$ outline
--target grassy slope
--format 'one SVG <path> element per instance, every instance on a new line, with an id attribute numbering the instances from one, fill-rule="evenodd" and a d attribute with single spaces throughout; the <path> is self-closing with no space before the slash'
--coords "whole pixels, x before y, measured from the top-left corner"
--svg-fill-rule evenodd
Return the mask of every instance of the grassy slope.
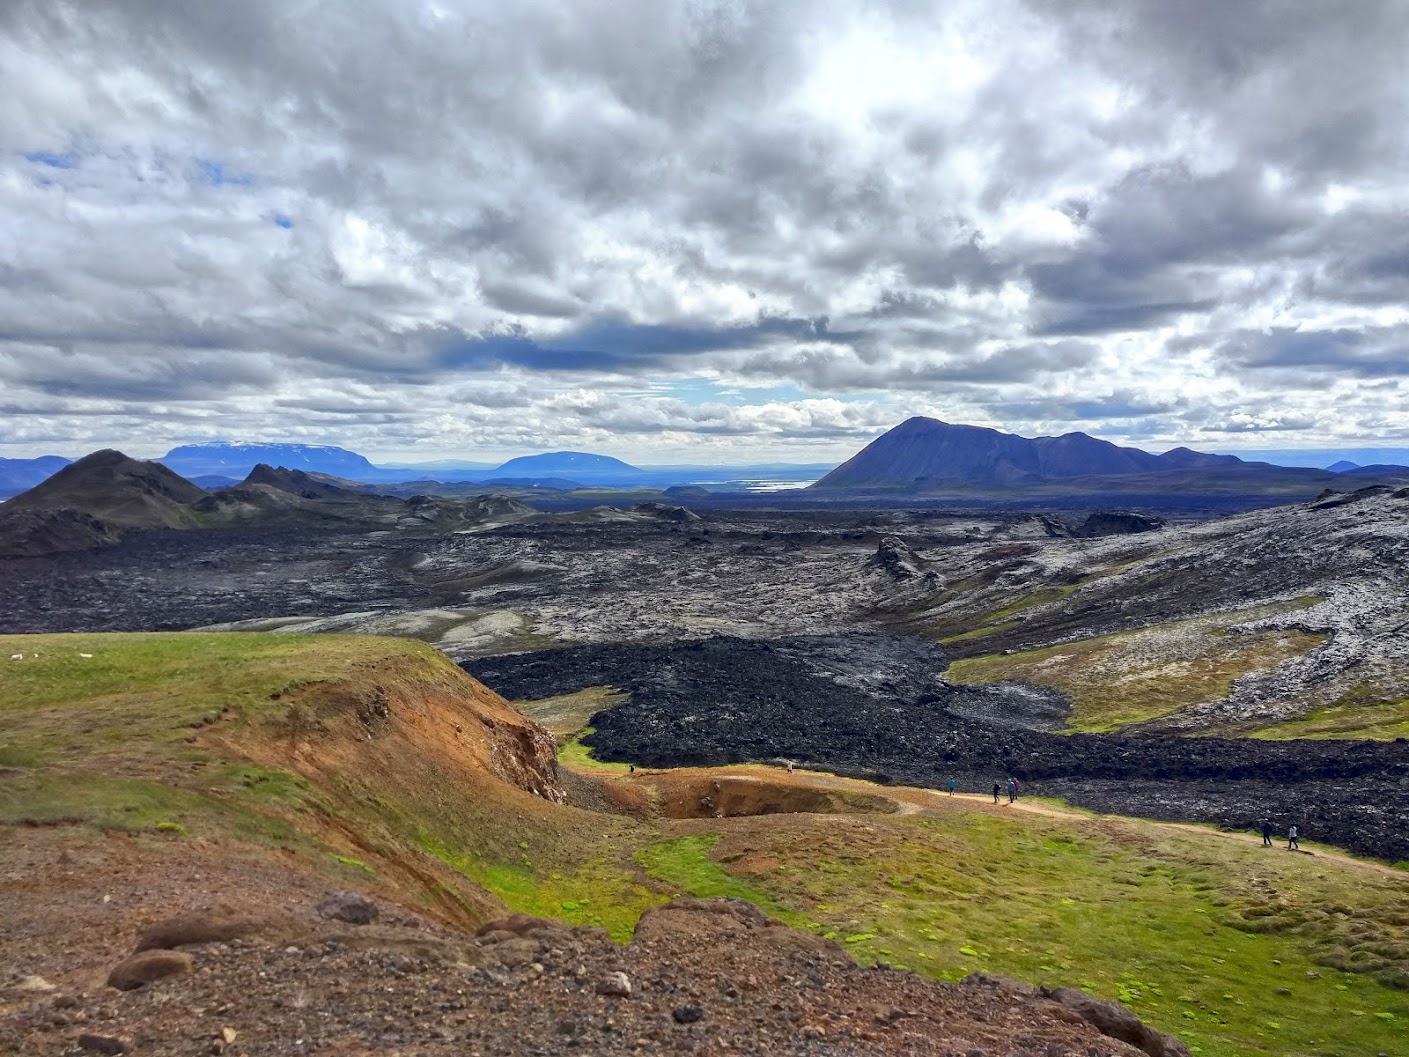
<path id="1" fill-rule="evenodd" d="M 515 705 L 522 713 L 548 730 L 563 745 L 586 733 L 591 716 L 599 711 L 625 703 L 630 696 L 607 686 L 586 688 L 573 693 L 532 701 L 515 701 Z"/>
<path id="2" fill-rule="evenodd" d="M 1276 614 L 1294 603 L 1280 603 L 1237 612 L 1170 622 L 1134 631 L 1103 635 L 1041 649 L 979 656 L 955 661 L 945 675 L 953 683 L 970 684 L 1016 679 L 1052 687 L 1064 693 L 1073 707 L 1067 726 L 1076 731 L 1104 732 L 1173 713 L 1189 705 L 1226 696 L 1237 678 L 1256 670 L 1272 667 L 1320 645 L 1325 637 L 1298 631 L 1267 631 L 1236 635 L 1227 629 L 1232 625 Z M 1311 604 L 1299 599 L 1294 605 Z"/>
<path id="3" fill-rule="evenodd" d="M 977 626 L 955 633 L 944 634 L 939 640 L 942 644 L 951 644 L 980 639 L 1015 627 L 1021 622 L 1012 618 L 1029 609 L 1064 599 L 1074 592 L 1080 584 L 1066 584 L 1042 588 L 1019 597 L 977 618 Z M 959 617 L 966 624 L 971 622 Z"/>
<path id="4" fill-rule="evenodd" d="M 1193 1052 L 1218 1057 L 1264 1054 L 1367 1054 L 1395 1052 L 1409 1019 L 1405 968 L 1409 963 L 1409 901 L 1403 877 L 1393 879 L 1198 834 L 1174 833 L 1139 823 L 1009 818 L 959 808 L 938 818 L 855 817 L 800 824 L 790 817 L 684 823 L 638 857 L 653 875 L 696 894 L 729 894 L 751 899 L 788 922 L 838 940 L 859 960 L 884 962 L 952 981 L 978 969 L 1050 984 L 1074 984 L 1129 1005 L 1151 1022 L 1186 1039 Z"/>
<path id="5" fill-rule="evenodd" d="M 355 877 L 455 921 L 474 922 L 499 911 L 519 893 L 558 873 L 570 877 L 610 852 L 630 823 L 553 806 L 492 776 L 486 730 L 523 724 L 519 716 L 427 646 L 410 640 L 274 634 L 0 636 L 0 765 L 0 822 L 73 822 L 113 828 L 251 840 L 295 855 L 312 869 Z M 394 722 L 365 724 L 357 713 L 381 692 L 391 697 Z"/>

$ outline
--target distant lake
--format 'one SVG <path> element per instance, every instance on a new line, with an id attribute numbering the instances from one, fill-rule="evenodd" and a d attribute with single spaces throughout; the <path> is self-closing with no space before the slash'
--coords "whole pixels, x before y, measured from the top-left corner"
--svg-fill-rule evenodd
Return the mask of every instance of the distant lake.
<path id="1" fill-rule="evenodd" d="M 744 486 L 744 490 L 751 493 L 758 493 L 800 489 L 807 487 L 816 482 L 808 480 L 801 481 L 797 480 L 752 480 L 738 482 Z"/>

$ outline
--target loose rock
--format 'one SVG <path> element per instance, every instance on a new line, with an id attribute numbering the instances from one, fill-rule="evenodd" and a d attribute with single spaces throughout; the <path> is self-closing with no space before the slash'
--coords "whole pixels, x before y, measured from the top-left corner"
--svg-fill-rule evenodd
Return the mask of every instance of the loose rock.
<path id="1" fill-rule="evenodd" d="M 600 978 L 596 986 L 596 992 L 601 995 L 617 997 L 626 997 L 632 993 L 632 984 L 625 973 L 618 971 L 609 973 Z"/>
<path id="2" fill-rule="evenodd" d="M 356 925 L 370 924 L 378 918 L 380 911 L 374 902 L 359 893 L 348 891 L 343 891 L 332 894 L 320 902 L 315 909 L 322 917 Z"/>
<path id="3" fill-rule="evenodd" d="M 259 928 L 260 921 L 227 908 L 217 907 L 178 915 L 152 925 L 141 934 L 134 952 L 140 952 L 152 949 L 175 949 L 182 946 L 227 941 L 250 934 Z"/>
<path id="4" fill-rule="evenodd" d="M 169 976 L 191 972 L 193 965 L 193 957 L 183 952 L 163 950 L 150 950 L 133 955 L 122 962 L 111 971 L 107 980 L 108 986 L 124 991 L 132 990 Z"/>
<path id="5" fill-rule="evenodd" d="M 83 1033 L 77 1040 L 77 1044 L 81 1050 L 107 1055 L 121 1055 L 129 1052 L 130 1044 L 125 1040 L 115 1037 L 89 1033 Z"/>
<path id="6" fill-rule="evenodd" d="M 1180 1040 L 1157 1031 L 1142 1022 L 1133 1012 L 1116 1002 L 1101 999 L 1074 988 L 1042 988 L 1043 994 L 1072 1011 L 1105 1035 L 1133 1045 L 1151 1057 L 1190 1057 L 1190 1051 Z"/>

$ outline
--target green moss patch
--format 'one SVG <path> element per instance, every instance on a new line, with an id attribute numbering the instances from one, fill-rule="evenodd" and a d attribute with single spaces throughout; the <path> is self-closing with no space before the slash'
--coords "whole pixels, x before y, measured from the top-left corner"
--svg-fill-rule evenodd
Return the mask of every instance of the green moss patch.
<path id="1" fill-rule="evenodd" d="M 1272 740 L 1300 738 L 1355 739 L 1391 740 L 1409 736 L 1409 698 L 1387 698 L 1368 685 L 1361 684 L 1345 694 L 1329 706 L 1292 719 L 1263 727 L 1252 732 L 1251 737 Z"/>
<path id="2" fill-rule="evenodd" d="M 541 917 L 562 919 L 577 925 L 605 928 L 618 942 L 628 941 L 637 920 L 644 910 L 669 898 L 669 893 L 648 887 L 619 855 L 607 854 L 561 869 L 541 868 L 526 854 L 517 864 L 495 863 L 473 853 L 452 848 L 435 835 L 423 832 L 418 839 L 423 849 L 468 878 L 490 890 L 512 910 Z"/>
<path id="3" fill-rule="evenodd" d="M 1025 595 L 1006 605 L 990 613 L 984 618 L 985 622 L 999 621 L 1035 607 L 1064 599 L 1076 590 L 1079 584 L 1071 584 L 1043 588 Z"/>
<path id="4" fill-rule="evenodd" d="M 1254 610 L 1176 621 L 1139 630 L 1094 637 L 1060 645 L 1002 655 L 993 654 L 954 661 L 945 674 L 952 683 L 973 684 L 1017 679 L 1061 690 L 1072 705 L 1067 727 L 1074 731 L 1109 732 L 1134 723 L 1172 714 L 1190 705 L 1226 697 L 1236 679 L 1255 670 L 1271 668 L 1323 644 L 1325 636 L 1298 631 L 1277 630 L 1240 634 L 1228 630 L 1231 625 L 1269 615 L 1268 606 Z"/>
<path id="5" fill-rule="evenodd" d="M 595 713 L 625 703 L 631 696 L 608 686 L 586 688 L 577 692 L 544 699 L 513 701 L 514 707 L 526 716 L 548 729 L 560 745 L 572 741 L 575 736 L 584 735 L 590 719 Z"/>
<path id="6" fill-rule="evenodd" d="M 746 899 L 788 924 L 800 924 L 799 916 L 774 900 L 766 890 L 744 878 L 731 874 L 711 858 L 710 851 L 723 839 L 719 833 L 697 834 L 655 842 L 636 854 L 635 859 L 649 875 L 668 884 L 682 893 L 702 898 L 731 897 Z"/>
<path id="7" fill-rule="evenodd" d="M 582 741 L 596 731 L 591 726 L 583 728 L 575 735 L 560 745 L 558 755 L 560 765 L 579 772 L 595 770 L 622 773 L 629 772 L 630 764 L 602 761 L 597 760 L 592 754 L 593 749 Z"/>
<path id="8" fill-rule="evenodd" d="M 960 633 L 943 637 L 938 640 L 941 644 L 947 645 L 980 639 L 1016 627 L 1020 622 L 1015 619 L 1003 622 L 979 627 Z"/>

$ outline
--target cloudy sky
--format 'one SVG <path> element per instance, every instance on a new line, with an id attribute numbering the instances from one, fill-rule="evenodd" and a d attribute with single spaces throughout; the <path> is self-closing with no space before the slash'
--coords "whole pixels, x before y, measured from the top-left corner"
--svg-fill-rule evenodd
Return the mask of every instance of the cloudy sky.
<path id="1" fill-rule="evenodd" d="M 1402 0 L 1031 0 L 757 3 L 740 0 L 240 0 L 4 0 L 0 19 L 0 455 L 77 454 L 105 445 L 148 456 L 203 438 L 336 443 L 385 459 L 488 458 L 562 447 L 646 461 L 837 460 L 913 413 L 1038 435 L 1076 430 L 1157 450 L 1182 442 L 1206 450 L 1409 444 L 1409 8 Z"/>

